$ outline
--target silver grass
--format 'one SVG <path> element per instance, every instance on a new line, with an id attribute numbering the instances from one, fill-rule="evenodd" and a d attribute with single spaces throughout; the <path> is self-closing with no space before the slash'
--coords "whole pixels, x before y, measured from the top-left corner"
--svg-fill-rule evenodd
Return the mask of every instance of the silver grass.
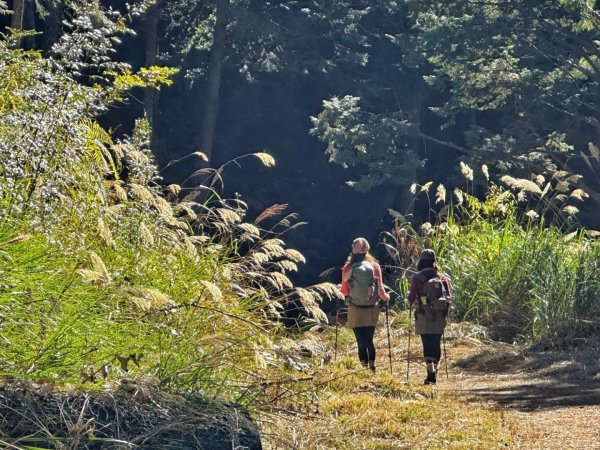
<path id="1" fill-rule="evenodd" d="M 221 302 L 223 298 L 222 290 L 215 284 L 209 281 L 205 280 L 199 280 L 199 284 L 200 283 L 204 289 L 202 293 L 204 295 L 208 294 L 211 302 Z"/>
<path id="2" fill-rule="evenodd" d="M 540 196 L 540 198 L 544 198 L 545 196 L 550 190 L 552 186 L 551 182 L 548 182 L 544 188 Z"/>
<path id="3" fill-rule="evenodd" d="M 446 195 L 446 190 L 443 184 L 439 184 L 436 190 L 436 200 L 435 204 L 440 202 L 445 203 Z"/>
<path id="4" fill-rule="evenodd" d="M 110 228 L 101 217 L 99 217 L 97 226 L 99 235 L 102 239 L 107 245 L 112 247 L 116 245 Z"/>
<path id="5" fill-rule="evenodd" d="M 530 180 L 512 177 L 508 175 L 501 176 L 501 181 L 508 185 L 509 187 L 523 191 L 529 193 L 533 193 L 539 195 L 543 194 L 540 187 L 535 183 Z"/>
<path id="6" fill-rule="evenodd" d="M 433 182 L 430 181 L 421 186 L 420 191 L 421 192 L 428 192 L 429 190 L 429 189 L 433 183 Z"/>
<path id="7" fill-rule="evenodd" d="M 582 201 L 586 198 L 590 197 L 589 196 L 589 194 L 582 189 L 578 188 L 571 192 L 570 197 L 572 197 Z"/>
<path id="8" fill-rule="evenodd" d="M 151 232 L 148 228 L 144 223 L 140 223 L 139 230 L 140 236 L 145 243 L 151 246 L 153 246 L 155 242 L 153 234 Z"/>
<path id="9" fill-rule="evenodd" d="M 542 186 L 545 182 L 545 178 L 543 175 L 539 174 L 535 176 L 535 180 L 534 181 L 540 186 Z"/>
<path id="10" fill-rule="evenodd" d="M 281 270 L 284 272 L 288 271 L 289 272 L 296 272 L 298 271 L 298 267 L 294 262 L 287 260 L 281 260 L 283 261 L 278 261 L 275 265 Z"/>
<path id="11" fill-rule="evenodd" d="M 469 181 L 473 181 L 474 175 L 474 173 L 472 169 L 466 164 L 461 161 L 460 164 L 460 169 L 463 176 Z"/>
<path id="12" fill-rule="evenodd" d="M 525 215 L 526 216 L 531 220 L 535 220 L 539 218 L 539 214 L 535 211 L 534 210 L 530 210 L 526 212 Z"/>
<path id="13" fill-rule="evenodd" d="M 277 289 L 282 291 L 288 288 L 292 288 L 293 284 L 288 277 L 281 273 L 277 272 L 272 272 L 264 279 L 271 284 Z"/>
<path id="14" fill-rule="evenodd" d="M 238 223 L 242 220 L 241 219 L 240 215 L 233 211 L 229 209 L 223 208 L 216 208 L 216 212 L 224 223 L 229 224 L 234 224 Z"/>
<path id="15" fill-rule="evenodd" d="M 305 263 L 306 261 L 304 256 L 298 251 L 294 249 L 286 249 L 284 253 L 285 253 L 285 257 L 296 263 Z"/>
<path id="16" fill-rule="evenodd" d="M 270 167 L 275 166 L 275 160 L 270 154 L 263 152 L 256 152 L 258 153 L 253 153 L 250 155 L 257 157 L 266 167 Z"/>
<path id="17" fill-rule="evenodd" d="M 463 193 L 460 189 L 456 188 L 455 188 L 453 192 L 457 199 L 457 205 L 461 205 L 463 203 L 464 199 Z"/>
<path id="18" fill-rule="evenodd" d="M 560 181 L 556 184 L 555 188 L 557 191 L 563 193 L 568 191 L 570 187 L 568 182 L 564 181 Z"/>
<path id="19" fill-rule="evenodd" d="M 576 215 L 579 211 L 580 210 L 576 207 L 571 205 L 565 205 L 561 210 L 567 214 L 567 215 L 572 216 Z"/>
<path id="20" fill-rule="evenodd" d="M 482 173 L 483 173 L 487 181 L 488 180 L 489 182 L 489 173 L 488 166 L 484 164 L 484 165 L 481 166 Z"/>
<path id="21" fill-rule="evenodd" d="M 124 287 L 119 290 L 117 294 L 119 294 L 133 301 L 136 306 L 143 311 L 147 311 L 159 309 L 169 305 L 173 304 L 169 297 L 157 289 L 134 286 L 130 287 Z"/>

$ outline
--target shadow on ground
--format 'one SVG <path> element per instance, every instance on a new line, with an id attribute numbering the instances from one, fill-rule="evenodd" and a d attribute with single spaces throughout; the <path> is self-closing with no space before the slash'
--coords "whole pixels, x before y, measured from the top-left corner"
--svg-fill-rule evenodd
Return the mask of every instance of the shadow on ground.
<path id="1" fill-rule="evenodd" d="M 492 402 L 500 405 L 525 411 L 566 407 L 600 405 L 600 347 L 590 346 L 564 351 L 553 351 L 539 352 L 532 349 L 520 350 L 512 346 L 494 346 L 479 353 L 462 358 L 455 363 L 471 381 L 461 390 L 470 400 Z"/>

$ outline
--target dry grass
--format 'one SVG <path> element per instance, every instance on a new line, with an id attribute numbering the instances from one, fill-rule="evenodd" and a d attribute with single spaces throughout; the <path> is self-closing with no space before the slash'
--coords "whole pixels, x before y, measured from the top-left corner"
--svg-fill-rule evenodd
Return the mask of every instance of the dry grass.
<path id="1" fill-rule="evenodd" d="M 378 356 L 379 370 L 376 376 L 362 369 L 354 357 L 355 345 L 349 330 L 340 330 L 338 338 L 338 359 L 333 364 L 310 368 L 313 379 L 304 386 L 304 392 L 297 396 L 288 392 L 284 400 L 271 393 L 271 398 L 284 414 L 278 414 L 262 421 L 264 449 L 330 449 L 345 448 L 388 449 L 449 448 L 460 449 L 504 447 L 513 443 L 511 437 L 518 418 L 484 405 L 475 408 L 466 400 L 444 387 L 449 381 L 442 380 L 436 388 L 420 385 L 424 369 L 418 361 L 418 344 L 413 336 L 411 340 L 411 379 L 406 383 L 406 348 L 408 335 L 400 317 L 391 326 L 392 344 L 393 372 L 390 376 L 387 346 L 387 336 L 384 325 L 379 327 L 376 342 L 379 352 Z M 334 330 L 328 330 L 323 337 L 329 345 L 333 344 Z"/>
<path id="2" fill-rule="evenodd" d="M 484 328 L 465 324 L 453 325 L 448 331 L 446 349 L 450 359 L 448 380 L 442 363 L 437 387 L 421 386 L 425 369 L 420 360 L 420 342 L 411 336 L 410 381 L 406 381 L 408 335 L 406 316 L 402 313 L 391 320 L 391 339 L 393 374 L 389 370 L 387 336 L 382 316 L 376 337 L 378 372 L 375 376 L 361 368 L 355 358 L 355 346 L 351 333 L 343 328 L 338 333 L 338 361 L 304 369 L 310 376 L 310 380 L 287 390 L 283 396 L 272 391 L 266 395 L 279 409 L 277 413 L 261 419 L 264 448 L 268 450 L 283 449 L 422 449 L 571 448 L 599 448 L 600 410 L 597 404 L 585 404 L 592 394 L 600 396 L 599 375 L 593 375 L 600 371 L 597 349 L 589 349 L 574 357 L 571 352 L 542 354 L 486 340 Z M 563 380 L 579 379 L 583 383 L 592 383 L 585 395 L 578 397 L 581 388 L 559 383 Z M 321 338 L 331 350 L 334 340 L 334 330 L 327 330 Z M 558 394 L 562 395 L 553 405 L 550 400 Z M 535 371 L 536 378 L 532 379 L 530 371 Z"/>

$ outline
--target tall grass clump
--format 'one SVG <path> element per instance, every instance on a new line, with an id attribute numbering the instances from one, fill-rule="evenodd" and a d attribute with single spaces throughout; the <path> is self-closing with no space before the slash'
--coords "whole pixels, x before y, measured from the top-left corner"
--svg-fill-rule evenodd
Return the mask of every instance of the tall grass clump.
<path id="1" fill-rule="evenodd" d="M 303 328 L 326 319 L 317 304 L 321 298 L 338 294 L 334 286 L 326 284 L 297 289 L 287 275 L 305 261 L 301 253 L 286 246 L 281 233 L 297 225 L 294 214 L 281 217 L 285 205 L 274 205 L 252 220 L 246 217 L 247 206 L 239 199 L 223 199 L 214 188 L 223 170 L 202 169 L 195 174 L 204 177 L 200 184 L 192 187 L 175 185 L 163 186 L 148 145 L 150 131 L 144 119 L 139 121 L 131 136 L 116 139 L 99 125 L 96 119 L 114 103 L 125 101 L 127 90 L 136 87 L 156 87 L 169 83 L 172 70 L 155 67 L 134 72 L 126 65 L 109 59 L 118 35 L 124 32 L 124 18 L 100 10 L 96 3 L 74 2 L 68 30 L 46 58 L 36 51 L 16 49 L 12 42 L 20 36 L 10 35 L 0 42 L 0 268 L 1 280 L 0 290 L 0 371 L 2 375 L 65 384 L 110 385 L 124 378 L 142 378 L 174 391 L 224 396 L 249 403 L 259 385 L 262 370 L 280 364 L 280 347 L 273 345 L 286 332 L 281 325 L 285 314 L 295 307 L 294 316 Z M 271 156 L 264 153 L 253 153 L 265 166 L 275 164 Z M 142 10 L 148 2 L 141 2 L 130 11 Z M 199 151 L 188 157 L 203 158 Z"/>
<path id="2" fill-rule="evenodd" d="M 595 275 L 600 261 L 600 248 L 595 240 L 597 232 L 580 228 L 575 218 L 578 209 L 573 203 L 584 199 L 588 194 L 575 186 L 579 178 L 563 171 L 549 171 L 546 176 L 538 175 L 526 180 L 503 176 L 501 180 L 506 187 L 489 181 L 487 167 L 483 167 L 486 188 L 481 200 L 473 195 L 473 171 L 462 163 L 461 170 L 467 181 L 467 190 L 454 189 L 451 199 L 443 185 L 437 187 L 435 218 L 434 224 L 425 223 L 416 232 L 402 216 L 394 211 L 395 227 L 388 243 L 397 259 L 404 254 L 405 268 L 411 265 L 421 248 L 430 247 L 437 251 L 444 268 L 452 277 L 455 292 L 453 317 L 458 320 L 472 320 L 488 326 L 494 338 L 505 340 L 566 341 L 598 330 L 598 313 L 600 309 L 600 286 Z M 412 186 L 415 194 L 427 194 L 432 183 Z"/>

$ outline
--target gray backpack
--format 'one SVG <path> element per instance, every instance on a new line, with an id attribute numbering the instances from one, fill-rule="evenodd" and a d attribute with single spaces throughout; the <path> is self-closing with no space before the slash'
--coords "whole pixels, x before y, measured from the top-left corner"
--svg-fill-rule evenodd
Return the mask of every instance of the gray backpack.
<path id="1" fill-rule="evenodd" d="M 351 268 L 352 274 L 348 282 L 350 293 L 348 298 L 348 302 L 354 305 L 363 307 L 376 305 L 378 300 L 378 292 L 377 279 L 375 275 L 375 268 L 373 263 L 368 261 L 363 260 L 363 261 L 354 263 Z"/>

